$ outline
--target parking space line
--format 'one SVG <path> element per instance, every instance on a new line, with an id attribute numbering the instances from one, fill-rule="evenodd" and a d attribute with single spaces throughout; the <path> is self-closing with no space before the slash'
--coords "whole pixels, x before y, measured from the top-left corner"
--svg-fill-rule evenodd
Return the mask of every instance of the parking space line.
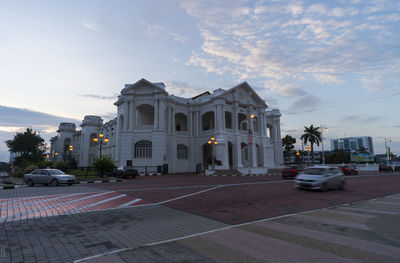
<path id="1" fill-rule="evenodd" d="M 135 199 L 130 201 L 118 206 L 118 208 L 121 208 L 126 207 L 130 205 L 134 204 L 142 200 L 143 199 L 137 198 Z"/>

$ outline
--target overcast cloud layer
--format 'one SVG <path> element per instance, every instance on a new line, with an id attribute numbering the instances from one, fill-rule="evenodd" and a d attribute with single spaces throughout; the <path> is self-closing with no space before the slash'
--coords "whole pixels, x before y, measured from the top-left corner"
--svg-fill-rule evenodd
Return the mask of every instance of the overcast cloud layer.
<path id="1" fill-rule="evenodd" d="M 366 89 L 380 89 L 384 82 L 399 81 L 400 65 L 400 43 L 398 23 L 400 19 L 400 5 L 398 1 L 385 0 L 367 1 L 344 1 L 324 1 L 320 4 L 313 1 L 182 1 L 182 7 L 192 16 L 197 19 L 203 41 L 200 52 L 193 52 L 188 64 L 202 67 L 205 71 L 220 74 L 231 72 L 237 80 L 245 80 L 253 78 L 262 78 L 267 89 L 284 96 L 305 96 L 307 84 L 312 83 L 319 85 L 330 84 L 341 84 L 348 81 L 349 76 L 360 83 Z"/>

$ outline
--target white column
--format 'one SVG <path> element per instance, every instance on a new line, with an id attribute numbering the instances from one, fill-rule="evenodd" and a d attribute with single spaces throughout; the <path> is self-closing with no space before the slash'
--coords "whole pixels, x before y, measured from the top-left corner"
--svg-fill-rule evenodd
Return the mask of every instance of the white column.
<path id="1" fill-rule="evenodd" d="M 189 111 L 188 120 L 188 132 L 189 136 L 193 136 L 193 112 L 191 111 Z"/>
<path id="2" fill-rule="evenodd" d="M 158 130 L 159 116 L 159 108 L 158 99 L 155 99 L 154 102 L 154 130 Z"/>
<path id="3" fill-rule="evenodd" d="M 234 132 L 236 135 L 238 132 L 238 107 L 235 105 L 233 109 L 233 114 L 232 118 L 233 124 L 232 123 Z"/>
<path id="4" fill-rule="evenodd" d="M 132 130 L 132 132 L 135 128 L 135 112 L 136 112 L 135 108 L 134 101 L 131 101 L 130 116 L 130 130 Z"/>
<path id="5" fill-rule="evenodd" d="M 225 125 L 226 125 L 225 115 L 224 106 L 225 105 L 221 105 L 221 110 L 222 122 L 221 126 L 222 124 L 222 130 L 225 131 L 226 129 Z"/>
<path id="6" fill-rule="evenodd" d="M 123 119 L 124 123 L 123 126 L 123 130 L 128 130 L 129 121 L 128 118 L 129 114 L 128 116 L 128 102 L 125 102 L 124 105 L 124 115 Z"/>
<path id="7" fill-rule="evenodd" d="M 175 121 L 175 110 L 176 109 L 172 108 L 172 113 L 171 111 L 172 119 L 172 125 L 171 134 L 175 134 L 175 128 L 176 130 L 175 124 L 176 126 Z"/>
<path id="8" fill-rule="evenodd" d="M 159 104 L 159 129 L 165 131 L 166 126 L 165 113 L 165 101 L 164 99 L 160 99 Z"/>

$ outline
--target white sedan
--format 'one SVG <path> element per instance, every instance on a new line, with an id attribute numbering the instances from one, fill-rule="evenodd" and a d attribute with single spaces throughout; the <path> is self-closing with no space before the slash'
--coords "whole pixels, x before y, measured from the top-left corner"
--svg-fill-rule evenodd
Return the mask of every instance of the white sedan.
<path id="1" fill-rule="evenodd" d="M 306 189 L 326 191 L 329 189 L 344 189 L 345 183 L 344 175 L 340 169 L 336 167 L 322 166 L 315 166 L 304 169 L 306 170 L 295 177 L 295 187 L 300 188 Z"/>

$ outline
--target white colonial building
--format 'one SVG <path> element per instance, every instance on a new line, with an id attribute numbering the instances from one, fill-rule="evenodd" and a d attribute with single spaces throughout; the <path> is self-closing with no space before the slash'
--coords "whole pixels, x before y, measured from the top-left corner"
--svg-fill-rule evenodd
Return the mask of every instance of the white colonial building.
<path id="1" fill-rule="evenodd" d="M 86 116 L 81 124 L 81 130 L 77 131 L 75 125 L 71 123 L 61 123 L 57 131 L 58 135 L 51 139 L 51 155 L 54 161 L 66 161 L 74 158 L 81 167 L 90 166 L 95 157 L 101 154 L 111 156 L 116 162 L 117 166 L 131 165 L 137 167 L 150 166 L 159 166 L 168 167 L 168 173 L 193 172 L 200 167 L 207 167 L 211 164 L 213 157 L 217 169 L 230 169 L 245 170 L 249 168 L 256 170 L 271 168 L 281 165 L 283 161 L 280 126 L 280 112 L 276 109 L 267 111 L 268 106 L 246 82 L 240 84 L 228 90 L 217 89 L 212 93 L 206 92 L 192 98 L 183 98 L 168 94 L 163 83 L 153 83 L 142 79 L 134 84 L 125 85 L 114 104 L 117 108 L 117 118 L 105 123 L 99 116 Z M 215 138 L 218 144 L 207 144 L 211 137 Z M 104 134 L 103 138 L 98 137 L 100 133 Z M 99 139 L 95 143 L 94 138 Z M 254 118 L 249 117 L 254 114 Z"/>

